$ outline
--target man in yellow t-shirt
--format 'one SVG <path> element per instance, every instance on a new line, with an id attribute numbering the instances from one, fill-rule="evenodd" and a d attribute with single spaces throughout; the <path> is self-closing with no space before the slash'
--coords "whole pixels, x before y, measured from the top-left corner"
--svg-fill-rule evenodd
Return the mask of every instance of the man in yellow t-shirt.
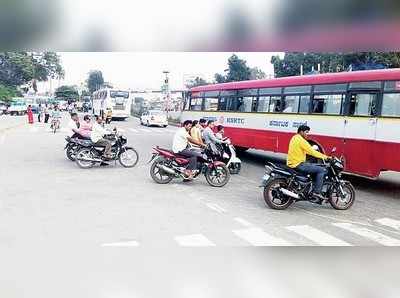
<path id="1" fill-rule="evenodd" d="M 329 157 L 323 154 L 312 148 L 312 146 L 307 142 L 308 136 L 309 131 L 310 133 L 310 127 L 303 125 L 298 128 L 297 134 L 293 136 L 289 144 L 289 147 L 287 159 L 287 166 L 305 174 L 311 174 L 315 176 L 314 183 L 313 196 L 318 199 L 325 199 L 321 194 L 323 183 L 323 179 L 327 172 L 326 168 L 316 164 L 306 162 L 306 155 L 310 155 L 316 158 L 323 159 L 329 159 Z"/>

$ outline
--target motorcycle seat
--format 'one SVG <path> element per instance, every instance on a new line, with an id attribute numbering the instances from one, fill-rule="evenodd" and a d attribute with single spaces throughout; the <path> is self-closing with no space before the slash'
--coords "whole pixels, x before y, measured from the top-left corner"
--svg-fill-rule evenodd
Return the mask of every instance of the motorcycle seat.
<path id="1" fill-rule="evenodd" d="M 94 143 L 90 140 L 76 139 L 75 138 L 75 142 L 80 145 L 86 147 L 92 146 L 93 144 Z"/>
<path id="2" fill-rule="evenodd" d="M 165 152 L 170 154 L 171 155 L 176 157 L 177 158 L 183 159 L 187 159 L 187 157 L 173 152 L 172 150 L 159 147 L 157 147 L 157 149 Z"/>

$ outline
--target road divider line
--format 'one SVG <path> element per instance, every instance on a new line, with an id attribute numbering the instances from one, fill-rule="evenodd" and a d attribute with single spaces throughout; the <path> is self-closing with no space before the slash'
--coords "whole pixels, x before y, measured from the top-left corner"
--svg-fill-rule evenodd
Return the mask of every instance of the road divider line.
<path id="1" fill-rule="evenodd" d="M 335 226 L 346 230 L 373 241 L 385 246 L 400 246 L 400 240 L 393 238 L 372 230 L 368 229 L 364 227 L 359 227 L 355 225 L 348 223 L 333 223 L 331 224 Z"/>
<path id="2" fill-rule="evenodd" d="M 100 246 L 104 247 L 135 247 L 139 246 L 139 243 L 136 241 L 125 241 L 123 242 L 119 242 L 105 243 Z"/>
<path id="3" fill-rule="evenodd" d="M 206 206 L 211 209 L 221 214 L 224 213 L 226 213 L 226 210 L 217 204 L 213 203 L 207 203 Z"/>
<path id="4" fill-rule="evenodd" d="M 179 245 L 189 247 L 200 247 L 215 246 L 215 244 L 203 235 L 201 234 L 193 234 L 191 235 L 175 236 L 175 240 Z"/>
<path id="5" fill-rule="evenodd" d="M 374 221 L 380 224 L 394 229 L 400 231 L 400 220 L 396 220 L 389 218 L 381 218 Z"/>
<path id="6" fill-rule="evenodd" d="M 270 235 L 263 231 L 262 229 L 253 227 L 248 229 L 234 230 L 233 233 L 240 238 L 244 240 L 252 245 L 257 246 L 291 246 L 291 244 L 285 240 Z"/>
<path id="7" fill-rule="evenodd" d="M 296 233 L 312 241 L 319 245 L 328 246 L 352 246 L 352 245 L 344 241 L 324 232 L 307 225 L 299 225 L 297 226 L 290 226 L 285 228 L 289 230 Z"/>
<path id="8" fill-rule="evenodd" d="M 237 218 L 234 218 L 234 220 L 246 227 L 254 227 L 254 225 L 247 221 L 239 217 L 235 217 Z"/>

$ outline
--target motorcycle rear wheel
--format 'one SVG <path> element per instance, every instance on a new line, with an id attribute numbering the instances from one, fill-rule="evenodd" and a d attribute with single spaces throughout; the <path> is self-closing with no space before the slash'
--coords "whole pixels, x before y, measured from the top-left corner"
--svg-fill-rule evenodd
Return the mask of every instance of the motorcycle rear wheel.
<path id="1" fill-rule="evenodd" d="M 165 172 L 161 169 L 159 167 L 160 165 L 164 165 L 166 163 L 166 159 L 163 157 L 158 157 L 152 164 L 150 168 L 150 174 L 152 178 L 156 183 L 161 184 L 167 184 L 169 183 L 173 180 L 174 176 L 170 174 Z"/>
<path id="2" fill-rule="evenodd" d="M 285 188 L 287 187 L 287 183 L 285 179 L 281 178 L 276 178 L 278 179 L 274 179 L 270 180 L 264 188 L 264 192 L 263 194 L 266 205 L 272 209 L 278 210 L 282 210 L 286 209 L 293 203 L 293 199 L 284 195 L 280 192 L 277 190 L 282 187 Z M 280 200 L 277 203 L 276 200 Z"/>
<path id="3" fill-rule="evenodd" d="M 343 184 L 342 183 L 342 187 L 346 198 L 343 199 L 338 192 L 340 191 L 334 187 L 332 189 L 329 193 L 328 198 L 329 196 L 329 202 L 332 207 L 337 210 L 346 210 L 350 208 L 353 204 L 355 200 L 355 190 L 351 183 L 347 182 Z M 343 200 L 347 200 L 344 203 Z"/>
<path id="4" fill-rule="evenodd" d="M 119 161 L 122 166 L 126 168 L 131 168 L 136 166 L 139 160 L 139 155 L 137 151 L 135 149 L 131 148 L 122 148 L 123 152 L 120 153 L 119 157 Z"/>
<path id="5" fill-rule="evenodd" d="M 226 185 L 229 182 L 230 178 L 230 172 L 228 168 L 224 165 L 218 165 L 207 169 L 206 173 L 205 174 L 206 179 L 209 184 L 210 185 L 214 187 L 222 187 Z"/>
<path id="6" fill-rule="evenodd" d="M 80 159 L 83 158 L 93 158 L 93 154 L 89 148 L 83 148 L 79 150 L 76 155 L 76 161 L 77 165 L 81 168 L 86 169 L 92 168 L 95 164 L 95 162 L 93 161 L 87 161 Z"/>

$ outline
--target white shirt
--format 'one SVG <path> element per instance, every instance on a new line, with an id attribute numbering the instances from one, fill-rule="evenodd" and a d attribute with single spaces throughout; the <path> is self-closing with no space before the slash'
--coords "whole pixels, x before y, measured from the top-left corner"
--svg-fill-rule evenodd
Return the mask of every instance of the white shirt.
<path id="1" fill-rule="evenodd" d="M 96 143 L 98 141 L 104 137 L 104 135 L 108 134 L 109 132 L 105 129 L 99 124 L 96 122 L 95 122 L 92 127 L 91 135 L 90 135 L 92 142 Z"/>
<path id="2" fill-rule="evenodd" d="M 68 132 L 68 136 L 71 137 L 72 137 L 75 132 L 74 129 L 77 130 L 78 130 L 77 123 L 73 120 L 71 119 L 68 124 L 67 126 Z"/>
<path id="3" fill-rule="evenodd" d="M 186 130 L 185 127 L 180 127 L 182 128 L 178 129 L 174 136 L 173 141 L 172 149 L 174 153 L 178 153 L 185 149 L 188 145 L 188 139 L 186 138 L 190 137 L 190 136 Z"/>

